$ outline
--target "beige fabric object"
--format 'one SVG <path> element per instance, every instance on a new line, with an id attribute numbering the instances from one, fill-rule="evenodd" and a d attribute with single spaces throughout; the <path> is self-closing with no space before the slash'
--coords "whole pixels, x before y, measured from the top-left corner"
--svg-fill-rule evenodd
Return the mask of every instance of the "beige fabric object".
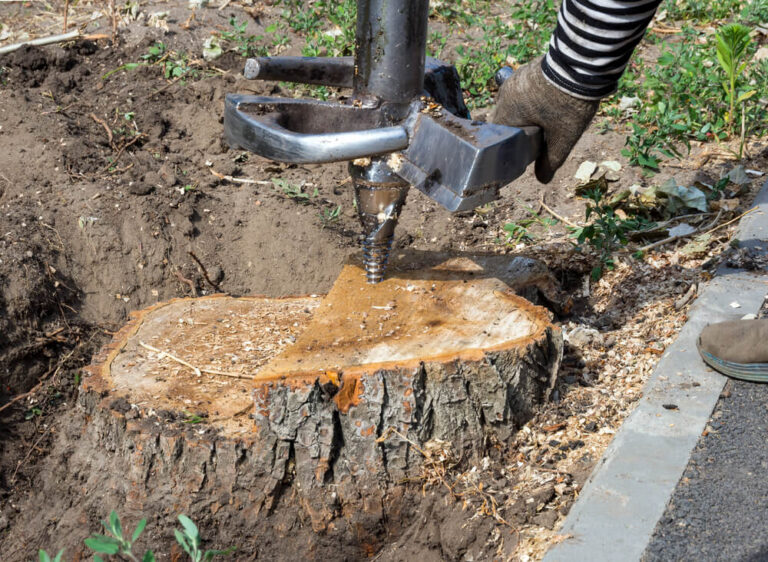
<path id="1" fill-rule="evenodd" d="M 751 364 L 768 363 L 768 318 L 755 320 L 741 320 L 725 322 L 710 325 L 703 329 L 699 341 L 699 348 L 704 351 L 722 360 L 742 364 Z"/>
<path id="2" fill-rule="evenodd" d="M 519 69 L 503 83 L 498 96 L 498 103 L 491 120 L 493 123 L 518 127 L 535 125 L 543 129 L 543 144 L 542 151 L 535 163 L 535 173 L 538 180 L 543 183 L 549 183 L 557 170 L 564 162 L 581 136 L 592 120 L 599 106 L 600 101 L 579 99 L 567 94 L 548 81 L 541 69 L 541 56 Z"/>

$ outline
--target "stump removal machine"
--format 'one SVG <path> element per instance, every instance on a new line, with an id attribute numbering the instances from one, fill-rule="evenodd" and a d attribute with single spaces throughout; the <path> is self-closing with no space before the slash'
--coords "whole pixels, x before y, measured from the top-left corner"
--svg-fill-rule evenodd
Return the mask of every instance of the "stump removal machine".
<path id="1" fill-rule="evenodd" d="M 498 198 L 500 188 L 520 176 L 537 155 L 542 140 L 539 128 L 516 128 L 472 120 L 463 99 L 459 76 L 454 66 L 425 56 L 429 0 L 358 0 L 355 57 L 262 57 L 247 60 L 244 72 L 246 78 L 352 88 L 352 96 L 341 102 L 234 94 L 227 94 L 224 123 L 228 144 L 276 161 L 301 164 L 348 161 L 358 215 L 363 229 L 363 259 L 368 283 L 378 283 L 384 278 L 398 218 L 411 185 L 452 212 L 468 211 Z M 504 66 L 495 76 L 498 86 L 511 75 L 512 69 Z"/>

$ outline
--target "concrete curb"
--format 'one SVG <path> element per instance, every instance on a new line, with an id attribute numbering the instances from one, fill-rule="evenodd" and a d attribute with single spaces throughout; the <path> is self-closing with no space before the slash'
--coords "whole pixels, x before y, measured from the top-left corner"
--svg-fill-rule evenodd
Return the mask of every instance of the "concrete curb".
<path id="1" fill-rule="evenodd" d="M 568 538 L 550 549 L 543 559 L 547 562 L 639 560 L 645 549 L 688 462 L 691 453 L 709 418 L 727 379 L 709 368 L 699 358 L 695 344 L 700 330 L 708 324 L 757 312 L 768 292 L 767 276 L 722 267 L 714 279 L 705 286 L 690 311 L 688 320 L 674 344 L 667 349 L 645 387 L 643 398 L 621 427 L 588 480 L 559 533 Z M 744 246 L 765 246 L 768 241 L 768 181 L 754 200 L 759 208 L 742 219 L 736 236 Z M 664 404 L 676 404 L 679 410 L 667 410 Z M 735 310 L 730 306 L 735 300 L 742 306 Z"/>

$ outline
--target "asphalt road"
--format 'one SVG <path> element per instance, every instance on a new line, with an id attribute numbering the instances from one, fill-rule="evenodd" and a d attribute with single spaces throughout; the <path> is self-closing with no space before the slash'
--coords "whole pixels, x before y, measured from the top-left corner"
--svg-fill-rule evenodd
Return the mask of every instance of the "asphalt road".
<path id="1" fill-rule="evenodd" d="M 697 560 L 757 561 L 768 560 L 768 385 L 731 380 L 726 386 L 709 422 L 709 434 L 701 437 L 663 516 L 659 521 L 643 557 L 647 561 Z"/>

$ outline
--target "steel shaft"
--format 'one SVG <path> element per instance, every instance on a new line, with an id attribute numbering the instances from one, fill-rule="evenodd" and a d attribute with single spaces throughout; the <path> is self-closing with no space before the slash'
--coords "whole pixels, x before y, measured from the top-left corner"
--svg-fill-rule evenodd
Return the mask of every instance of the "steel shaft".
<path id="1" fill-rule="evenodd" d="M 355 61 L 355 71 L 353 81 L 354 95 L 357 99 L 378 100 L 382 107 L 382 126 L 404 119 L 410 103 L 423 93 L 428 12 L 429 0 L 358 0 Z M 383 280 L 397 222 L 407 194 L 409 184 L 392 171 L 383 158 L 371 158 L 364 164 L 350 164 L 350 171 L 355 187 L 355 198 L 359 217 L 364 231 L 363 240 L 364 261 L 368 283 L 377 283 Z"/>

